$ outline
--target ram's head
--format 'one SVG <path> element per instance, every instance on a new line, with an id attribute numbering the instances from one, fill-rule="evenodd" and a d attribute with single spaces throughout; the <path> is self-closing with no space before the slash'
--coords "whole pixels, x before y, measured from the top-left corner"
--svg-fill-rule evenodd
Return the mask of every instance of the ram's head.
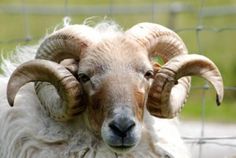
<path id="1" fill-rule="evenodd" d="M 18 67 L 11 77 L 8 86 L 8 97 L 9 103 L 13 106 L 15 97 L 17 92 L 24 84 L 36 80 L 35 89 L 43 108 L 47 111 L 49 116 L 60 121 L 67 121 L 75 118 L 76 115 L 84 114 L 87 116 L 88 128 L 92 130 L 96 134 L 100 135 L 106 144 L 113 150 L 117 152 L 127 151 L 137 145 L 142 135 L 142 126 L 144 115 L 146 108 L 153 116 L 164 118 L 173 118 L 179 113 L 188 95 L 190 87 L 190 77 L 185 76 L 197 75 L 207 79 L 214 87 L 217 93 L 217 104 L 221 103 L 223 96 L 223 85 L 221 76 L 216 66 L 208 58 L 198 55 L 188 55 L 186 47 L 178 35 L 172 31 L 164 27 L 157 24 L 147 23 L 140 23 L 125 32 L 110 32 L 102 33 L 90 27 L 83 25 L 74 25 L 68 26 L 51 34 L 43 41 L 38 50 L 36 55 L 36 59 L 25 63 Z M 165 64 L 162 66 L 152 60 L 156 56 L 161 57 Z"/>

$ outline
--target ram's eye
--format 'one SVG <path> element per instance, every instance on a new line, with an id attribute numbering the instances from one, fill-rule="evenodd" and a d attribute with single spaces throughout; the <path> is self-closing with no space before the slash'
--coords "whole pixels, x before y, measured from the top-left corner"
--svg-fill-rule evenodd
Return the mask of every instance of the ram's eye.
<path id="1" fill-rule="evenodd" d="M 154 72 L 151 70 L 147 71 L 144 75 L 144 77 L 148 80 L 152 78 L 154 78 Z"/>
<path id="2" fill-rule="evenodd" d="M 79 82 L 84 83 L 88 82 L 90 79 L 91 78 L 87 75 L 83 73 L 79 73 L 81 74 L 78 74 L 78 78 Z"/>

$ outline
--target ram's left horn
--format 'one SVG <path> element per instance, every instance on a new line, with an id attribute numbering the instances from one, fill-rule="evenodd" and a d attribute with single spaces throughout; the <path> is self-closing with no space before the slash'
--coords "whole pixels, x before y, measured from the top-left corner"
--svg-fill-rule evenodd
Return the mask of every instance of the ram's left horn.
<path id="1" fill-rule="evenodd" d="M 215 89 L 217 94 L 216 101 L 217 105 L 220 105 L 223 99 L 224 89 L 222 77 L 218 69 L 214 63 L 209 59 L 201 55 L 191 54 L 193 55 L 181 55 L 173 58 L 166 63 L 162 67 L 155 76 L 155 80 L 157 80 L 150 90 L 150 97 L 152 102 L 149 103 L 148 110 L 154 115 L 160 117 L 167 118 L 171 118 L 176 116 L 180 111 L 183 103 L 178 101 L 178 96 L 183 95 L 181 89 L 175 86 L 178 82 L 179 79 L 185 76 L 192 76 L 194 75 L 202 77 L 209 81 Z"/>
<path id="2" fill-rule="evenodd" d="M 187 48 L 182 40 L 176 33 L 169 29 L 163 26 L 157 24 L 151 23 L 140 23 L 130 28 L 132 29 L 127 30 L 126 34 L 132 39 L 133 39 L 145 49 L 146 49 L 149 54 L 150 57 L 154 57 L 158 56 L 162 58 L 165 63 L 177 56 L 187 54 L 188 52 Z M 149 94 L 149 97 L 147 101 L 147 105 L 148 109 L 153 109 L 154 104 L 158 110 L 158 107 L 164 107 L 168 108 L 168 107 L 172 106 L 175 108 L 182 108 L 188 96 L 191 85 L 191 78 L 189 77 L 184 77 L 180 79 L 179 78 L 178 84 L 175 85 L 174 88 L 175 89 L 181 90 L 181 95 L 173 96 L 173 98 L 176 98 L 176 104 L 169 105 L 168 102 L 162 102 L 156 103 L 157 98 L 155 98 L 157 92 L 154 91 L 155 88 L 153 87 Z M 166 116 L 166 114 L 161 115 L 161 111 L 150 111 L 152 115 L 162 117 Z M 159 80 L 154 80 L 153 85 L 159 84 Z M 163 96 L 165 94 L 159 94 L 159 95 Z M 158 93 L 160 92 L 159 90 Z"/>

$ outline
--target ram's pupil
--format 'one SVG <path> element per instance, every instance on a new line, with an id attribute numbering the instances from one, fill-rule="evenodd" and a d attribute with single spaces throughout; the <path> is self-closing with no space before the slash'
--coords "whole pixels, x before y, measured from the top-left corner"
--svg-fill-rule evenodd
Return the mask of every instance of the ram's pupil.
<path id="1" fill-rule="evenodd" d="M 90 80 L 89 76 L 88 76 L 84 74 L 80 74 L 79 77 L 79 81 L 84 83 Z"/>
<path id="2" fill-rule="evenodd" d="M 153 71 L 150 70 L 146 72 L 144 76 L 145 76 L 146 80 L 147 79 L 153 78 L 154 74 Z"/>

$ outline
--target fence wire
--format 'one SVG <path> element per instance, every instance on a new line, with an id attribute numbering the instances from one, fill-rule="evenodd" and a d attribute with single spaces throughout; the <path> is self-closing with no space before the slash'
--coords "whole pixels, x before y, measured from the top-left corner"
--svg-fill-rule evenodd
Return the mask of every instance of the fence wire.
<path id="1" fill-rule="evenodd" d="M 169 27 L 173 29 L 178 33 L 183 32 L 195 32 L 196 35 L 197 51 L 204 55 L 204 53 L 201 42 L 200 34 L 204 31 L 216 33 L 224 32 L 229 31 L 236 31 L 236 26 L 226 27 L 212 27 L 204 26 L 203 22 L 203 18 L 207 17 L 229 15 L 236 15 L 236 6 L 225 6 L 205 7 L 206 0 L 199 0 L 201 6 L 197 9 L 193 7 L 188 4 L 179 3 L 165 4 L 158 4 L 153 0 L 152 0 L 150 4 L 144 4 L 141 6 L 135 6 L 135 7 L 123 5 L 115 5 L 114 0 L 109 0 L 108 5 L 88 6 L 78 6 L 74 7 L 69 5 L 69 0 L 64 0 L 64 6 L 29 6 L 25 0 L 21 0 L 21 6 L 17 5 L 0 5 L 0 13 L 15 14 L 21 14 L 23 17 L 24 37 L 20 38 L 13 39 L 7 40 L 0 40 L 0 45 L 23 43 L 33 41 L 37 41 L 42 37 L 33 37 L 31 34 L 31 30 L 30 25 L 29 16 L 33 14 L 40 15 L 60 15 L 66 17 L 73 15 L 88 15 L 86 16 L 95 15 L 107 15 L 111 17 L 115 15 L 126 14 L 143 14 L 147 13 L 151 14 L 151 21 L 155 22 L 156 16 L 159 13 L 169 13 Z M 187 144 L 194 144 L 199 146 L 198 157 L 202 158 L 202 153 L 203 145 L 208 144 L 213 144 L 223 147 L 231 147 L 236 148 L 236 134 L 231 136 L 227 136 L 217 137 L 216 136 L 208 137 L 205 136 L 206 120 L 206 113 L 205 109 L 206 105 L 206 93 L 210 88 L 207 82 L 203 85 L 197 86 L 193 86 L 192 89 L 198 89 L 202 90 L 201 103 L 202 108 L 201 115 L 201 131 L 199 137 L 194 137 L 184 136 L 182 137 Z M 193 27 L 179 28 L 175 30 L 175 24 L 176 16 L 181 13 L 185 13 L 187 12 L 192 13 L 197 11 L 197 26 Z M 236 86 L 224 86 L 225 91 L 236 91 Z M 227 140 L 227 142 L 222 142 L 222 140 Z"/>

